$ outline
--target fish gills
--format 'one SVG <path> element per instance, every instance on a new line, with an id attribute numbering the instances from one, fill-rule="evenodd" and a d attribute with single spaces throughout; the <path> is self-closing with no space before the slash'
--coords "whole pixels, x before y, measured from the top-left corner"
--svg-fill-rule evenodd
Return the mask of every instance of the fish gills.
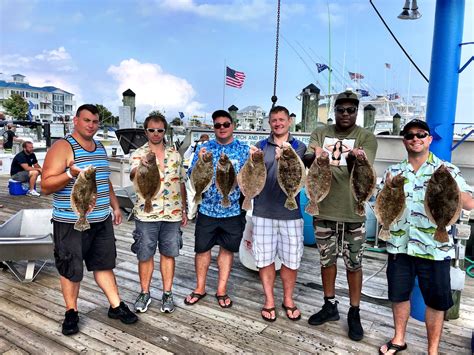
<path id="1" fill-rule="evenodd" d="M 357 154 L 351 174 L 350 181 L 352 192 L 356 202 L 355 209 L 355 213 L 360 216 L 365 216 L 365 202 L 368 201 L 373 194 L 376 183 L 376 174 L 372 166 L 364 154 Z"/>
<path id="2" fill-rule="evenodd" d="M 328 194 L 330 190 L 332 178 L 332 174 L 330 166 L 329 155 L 326 151 L 323 151 L 319 157 L 314 160 L 308 172 L 306 183 L 306 191 L 309 197 L 309 201 L 305 209 L 306 213 L 313 216 L 319 215 L 319 210 L 318 203 L 322 201 Z"/>
<path id="3" fill-rule="evenodd" d="M 97 197 L 96 168 L 91 165 L 80 172 L 73 186 L 71 194 L 71 205 L 78 218 L 74 226 L 74 229 L 81 232 L 90 229 L 90 224 L 87 220 L 86 216 L 91 206 L 95 205 Z"/>
<path id="4" fill-rule="evenodd" d="M 194 202 L 196 205 L 202 203 L 202 194 L 208 190 L 212 182 L 213 176 L 213 156 L 212 152 L 206 152 L 199 157 L 191 173 L 190 178 L 195 191 Z"/>
<path id="5" fill-rule="evenodd" d="M 295 198 L 305 183 L 305 168 L 302 161 L 290 144 L 285 142 L 283 145 L 280 157 L 278 160 L 278 165 L 277 180 L 282 190 L 287 196 L 284 206 L 290 210 L 298 209 L 298 206 Z"/>
<path id="6" fill-rule="evenodd" d="M 144 207 L 144 212 L 149 213 L 153 211 L 152 201 L 160 191 L 161 183 L 161 179 L 159 169 L 157 164 L 156 157 L 155 153 L 149 152 L 146 156 L 147 166 L 141 162 L 137 168 L 134 181 L 135 189 L 140 196 L 145 200 Z"/>
<path id="7" fill-rule="evenodd" d="M 229 195 L 235 187 L 237 183 L 235 170 L 232 163 L 228 157 L 225 153 L 221 153 L 221 155 L 218 161 L 216 169 L 216 186 L 218 190 L 223 197 L 221 203 L 222 207 L 230 207 L 231 204 L 229 199 Z"/>
<path id="8" fill-rule="evenodd" d="M 377 197 L 374 209 L 375 215 L 378 221 L 382 226 L 378 238 L 381 240 L 386 241 L 390 236 L 390 226 L 401 217 L 405 208 L 405 194 L 404 190 L 405 178 L 400 174 L 392 178 L 390 174 L 389 174 L 386 179 L 384 186 Z"/>
<path id="9" fill-rule="evenodd" d="M 434 235 L 434 239 L 439 242 L 444 243 L 449 241 L 446 227 L 456 222 L 459 217 L 462 208 L 461 193 L 455 180 L 445 165 L 441 165 L 433 174 L 429 180 L 425 195 L 424 204 L 427 215 L 431 222 L 438 225 Z"/>
<path id="10" fill-rule="evenodd" d="M 249 210 L 252 208 L 251 201 L 254 197 L 260 194 L 265 185 L 267 174 L 266 167 L 264 161 L 264 151 L 258 150 L 249 157 L 237 176 L 237 181 L 242 194 L 245 196 L 242 206 L 243 210 Z"/>

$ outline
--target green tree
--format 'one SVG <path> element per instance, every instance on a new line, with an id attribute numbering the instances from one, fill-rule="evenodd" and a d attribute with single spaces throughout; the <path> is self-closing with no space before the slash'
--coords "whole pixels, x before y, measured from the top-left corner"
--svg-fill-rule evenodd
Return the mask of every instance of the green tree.
<path id="1" fill-rule="evenodd" d="M 183 121 L 178 117 L 176 117 L 171 121 L 171 125 L 176 126 L 181 126 L 183 125 Z"/>
<path id="2" fill-rule="evenodd" d="M 94 105 L 98 108 L 99 114 L 99 120 L 101 124 L 102 125 L 115 126 L 118 121 L 118 118 L 111 113 L 106 107 L 100 104 L 98 104 Z"/>
<path id="3" fill-rule="evenodd" d="M 199 119 L 193 118 L 189 121 L 189 124 L 190 126 L 201 127 L 202 125 L 201 121 Z"/>
<path id="4" fill-rule="evenodd" d="M 10 97 L 2 102 L 2 106 L 4 107 L 7 114 L 15 119 L 26 120 L 28 119 L 29 106 L 27 102 L 21 95 L 17 94 L 12 94 Z"/>

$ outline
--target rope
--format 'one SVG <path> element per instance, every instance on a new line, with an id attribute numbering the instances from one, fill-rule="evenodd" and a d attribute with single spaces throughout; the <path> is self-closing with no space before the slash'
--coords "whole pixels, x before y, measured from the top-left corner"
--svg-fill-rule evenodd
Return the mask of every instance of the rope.
<path id="1" fill-rule="evenodd" d="M 272 105 L 272 109 L 275 105 L 277 100 L 276 91 L 277 82 L 278 62 L 279 38 L 280 20 L 280 0 L 278 0 L 277 5 L 277 23 L 276 36 L 275 57 L 274 78 L 273 92 L 273 96 L 271 97 Z"/>

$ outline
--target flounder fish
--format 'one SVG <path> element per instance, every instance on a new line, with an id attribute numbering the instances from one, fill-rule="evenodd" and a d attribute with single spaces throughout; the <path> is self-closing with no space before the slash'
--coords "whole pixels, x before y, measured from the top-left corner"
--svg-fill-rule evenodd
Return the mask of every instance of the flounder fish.
<path id="1" fill-rule="evenodd" d="M 145 200 L 144 207 L 144 213 L 149 213 L 153 211 L 152 201 L 158 194 L 160 190 L 161 185 L 161 181 L 160 172 L 157 164 L 155 152 L 148 152 L 146 156 L 146 166 L 141 160 L 137 168 L 133 182 L 137 194 Z"/>
<path id="2" fill-rule="evenodd" d="M 319 210 L 318 203 L 322 201 L 328 194 L 331 186 L 332 174 L 330 166 L 329 154 L 324 150 L 319 157 L 314 160 L 308 172 L 306 183 L 306 192 L 309 197 L 309 202 L 305 209 L 306 213 L 313 216 L 319 215 Z"/>
<path id="3" fill-rule="evenodd" d="M 434 239 L 439 242 L 448 242 L 449 238 L 446 229 L 446 227 L 456 222 L 459 217 L 462 208 L 461 193 L 455 180 L 450 173 L 447 167 L 443 164 L 433 173 L 428 183 L 425 195 L 424 204 L 426 213 L 431 222 L 438 226 L 434 234 Z"/>
<path id="4" fill-rule="evenodd" d="M 282 190 L 287 196 L 284 206 L 290 210 L 298 209 L 298 206 L 295 198 L 305 183 L 305 168 L 301 159 L 289 143 L 285 142 L 281 150 L 278 162 L 277 180 Z"/>
<path id="5" fill-rule="evenodd" d="M 365 202 L 367 202 L 373 194 L 376 183 L 376 174 L 374 169 L 364 154 L 360 153 L 361 154 L 356 154 L 350 178 L 350 184 L 353 195 L 355 199 L 355 213 L 360 216 L 365 216 Z"/>
<path id="6" fill-rule="evenodd" d="M 74 229 L 81 232 L 90 229 L 90 224 L 87 220 L 86 216 L 90 209 L 95 205 L 97 197 L 96 168 L 91 165 L 81 171 L 77 177 L 73 186 L 70 198 L 71 200 L 71 206 L 78 218 L 74 226 Z"/>
<path id="7" fill-rule="evenodd" d="M 250 210 L 252 206 L 250 201 L 261 192 L 265 185 L 267 174 L 266 167 L 264 161 L 264 151 L 258 150 L 249 157 L 237 176 L 237 181 L 240 189 L 245 198 L 242 207 L 245 210 Z"/>
<path id="8" fill-rule="evenodd" d="M 194 202 L 196 205 L 201 203 L 202 199 L 202 194 L 208 190 L 211 185 L 213 177 L 213 156 L 212 152 L 206 152 L 198 157 L 198 159 L 191 173 L 190 178 L 195 191 Z"/>
<path id="9" fill-rule="evenodd" d="M 218 161 L 216 169 L 216 186 L 219 192 L 223 197 L 221 204 L 224 207 L 230 207 L 231 204 L 229 199 L 229 195 L 236 186 L 237 182 L 235 170 L 232 163 L 226 154 L 222 152 Z"/>
<path id="10" fill-rule="evenodd" d="M 387 175 L 384 186 L 377 197 L 374 209 L 375 215 L 378 221 L 382 226 L 378 236 L 380 240 L 386 241 L 390 236 L 390 226 L 401 217 L 405 208 L 405 195 L 404 190 L 405 178 L 400 174 L 392 178 L 390 174 Z"/>

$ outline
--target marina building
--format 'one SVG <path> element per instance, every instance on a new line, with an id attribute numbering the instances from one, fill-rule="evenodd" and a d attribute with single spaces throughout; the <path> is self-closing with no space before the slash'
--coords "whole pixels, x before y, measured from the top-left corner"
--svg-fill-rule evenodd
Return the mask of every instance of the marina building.
<path id="1" fill-rule="evenodd" d="M 239 124 L 239 129 L 248 130 L 261 130 L 263 127 L 263 123 L 266 112 L 259 106 L 251 105 L 253 106 L 248 106 L 242 109 L 237 112 L 237 117 Z"/>

